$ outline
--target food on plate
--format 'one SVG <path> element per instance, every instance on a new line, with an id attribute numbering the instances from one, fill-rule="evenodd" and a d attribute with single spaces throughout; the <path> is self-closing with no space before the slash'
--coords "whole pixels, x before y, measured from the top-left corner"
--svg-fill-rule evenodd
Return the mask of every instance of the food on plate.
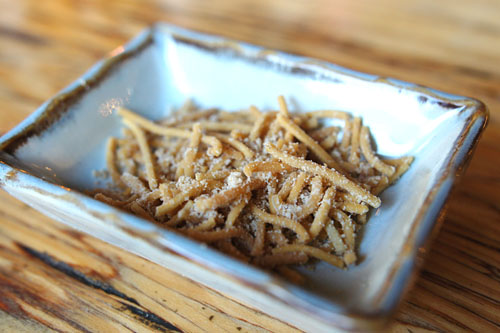
<path id="1" fill-rule="evenodd" d="M 414 158 L 383 159 L 373 152 L 369 128 L 363 125 L 360 117 L 353 117 L 347 112 L 328 110 L 294 113 L 289 110 L 284 98 L 280 96 L 278 100 L 279 110 L 263 112 L 253 105 L 244 110 L 228 112 L 214 108 L 200 110 L 190 101 L 166 119 L 155 123 L 125 108 L 118 110 L 125 126 L 122 138 L 109 138 L 106 160 L 112 186 L 94 193 L 95 198 L 128 211 L 210 245 L 234 257 L 264 268 L 273 269 L 297 281 L 301 277 L 291 267 L 318 260 L 343 268 L 356 262 L 356 235 L 367 220 L 370 208 L 377 208 L 382 204 L 378 194 L 399 178 L 408 168 Z M 334 119 L 335 126 L 324 126 L 324 119 Z"/>

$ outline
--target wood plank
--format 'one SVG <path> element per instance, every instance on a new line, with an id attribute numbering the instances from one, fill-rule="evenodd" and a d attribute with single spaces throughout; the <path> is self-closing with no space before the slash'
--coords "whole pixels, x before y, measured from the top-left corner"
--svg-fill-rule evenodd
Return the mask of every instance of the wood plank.
<path id="1" fill-rule="evenodd" d="M 168 322 L 185 332 L 210 331 L 224 332 L 297 331 L 287 325 L 249 308 L 166 269 L 87 235 L 74 231 L 40 214 L 2 191 L 0 195 L 0 299 L 0 309 L 14 317 L 26 321 L 35 320 L 55 330 L 76 330 L 103 331 L 129 329 L 133 331 L 140 331 L 147 327 L 161 330 L 168 329 Z M 22 219 L 11 215 L 23 211 Z M 86 309 L 82 313 L 76 309 Z"/>

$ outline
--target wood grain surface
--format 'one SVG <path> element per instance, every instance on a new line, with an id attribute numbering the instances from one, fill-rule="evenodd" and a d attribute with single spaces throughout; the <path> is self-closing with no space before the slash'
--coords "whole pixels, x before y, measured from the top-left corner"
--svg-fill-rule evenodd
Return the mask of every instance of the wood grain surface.
<path id="1" fill-rule="evenodd" d="M 47 99 L 78 77 L 100 58 L 156 21 L 166 21 L 185 27 L 262 45 L 266 47 L 319 58 L 358 70 L 418 83 L 449 92 L 474 97 L 483 101 L 490 109 L 490 123 L 481 140 L 467 172 L 449 201 L 449 208 L 440 231 L 435 237 L 420 274 L 388 329 L 393 332 L 459 332 L 463 331 L 500 332 L 500 2 L 494 0 L 350 1 L 344 0 L 290 1 L 247 0 L 185 1 L 165 0 L 132 1 L 0 0 L 0 134 L 5 133 Z M 173 272 L 86 235 L 71 230 L 31 209 L 0 190 L 0 331 L 78 331 L 113 332 L 117 331 L 250 332 L 294 332 L 298 330 L 263 313 L 247 308 L 229 297 L 203 287 Z"/>

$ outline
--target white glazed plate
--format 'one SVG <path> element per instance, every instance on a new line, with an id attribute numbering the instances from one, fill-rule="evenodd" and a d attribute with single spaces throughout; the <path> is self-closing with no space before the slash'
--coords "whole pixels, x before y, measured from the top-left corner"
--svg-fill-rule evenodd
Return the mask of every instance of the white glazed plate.
<path id="1" fill-rule="evenodd" d="M 319 332 L 337 329 L 363 330 L 380 328 L 394 312 L 415 272 L 417 256 L 442 212 L 446 198 L 470 157 L 487 120 L 487 111 L 481 102 L 394 80 L 352 71 L 322 61 L 266 50 L 258 47 L 160 24 L 143 33 L 127 45 L 118 48 L 79 79 L 50 100 L 0 140 L 0 184 L 6 191 L 55 219 L 157 263 L 306 331 Z M 114 110 L 123 105 L 151 119 L 163 118 L 191 96 L 201 107 L 219 107 L 230 110 L 256 105 L 262 109 L 277 108 L 277 96 L 282 94 L 289 100 L 294 110 L 339 109 L 361 116 L 372 132 L 380 153 L 389 157 L 413 155 L 415 160 L 410 169 L 400 180 L 381 195 L 382 205 L 371 217 L 364 228 L 358 253 L 361 260 L 357 266 L 344 270 L 320 263 L 315 270 L 302 269 L 309 282 L 304 286 L 296 286 L 266 272 L 238 261 L 176 233 L 92 199 L 81 192 L 99 186 L 93 171 L 105 169 L 105 143 L 108 137 L 120 134 L 121 122 Z"/>

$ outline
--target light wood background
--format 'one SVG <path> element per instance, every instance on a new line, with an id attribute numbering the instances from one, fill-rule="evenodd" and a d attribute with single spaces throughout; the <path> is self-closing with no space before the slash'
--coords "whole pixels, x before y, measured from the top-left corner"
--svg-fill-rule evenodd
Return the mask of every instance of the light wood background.
<path id="1" fill-rule="evenodd" d="M 166 21 L 182 26 L 262 45 L 267 47 L 324 59 L 353 69 L 397 78 L 480 99 L 489 106 L 491 114 L 489 126 L 483 136 L 465 176 L 449 201 L 449 208 L 442 229 L 435 239 L 418 279 L 397 313 L 389 330 L 393 332 L 456 332 L 465 331 L 494 332 L 500 329 L 500 2 L 493 0 L 436 0 L 404 1 L 397 0 L 239 1 L 152 0 L 142 1 L 0 0 L 0 134 L 6 132 L 30 113 L 45 100 L 70 83 L 108 52 L 154 22 Z M 0 331 L 141 331 L 152 329 L 167 331 L 175 327 L 184 332 L 253 332 L 258 331 L 293 332 L 297 330 L 263 313 L 249 309 L 225 296 L 182 278 L 177 274 L 86 235 L 69 230 L 0 191 Z"/>

